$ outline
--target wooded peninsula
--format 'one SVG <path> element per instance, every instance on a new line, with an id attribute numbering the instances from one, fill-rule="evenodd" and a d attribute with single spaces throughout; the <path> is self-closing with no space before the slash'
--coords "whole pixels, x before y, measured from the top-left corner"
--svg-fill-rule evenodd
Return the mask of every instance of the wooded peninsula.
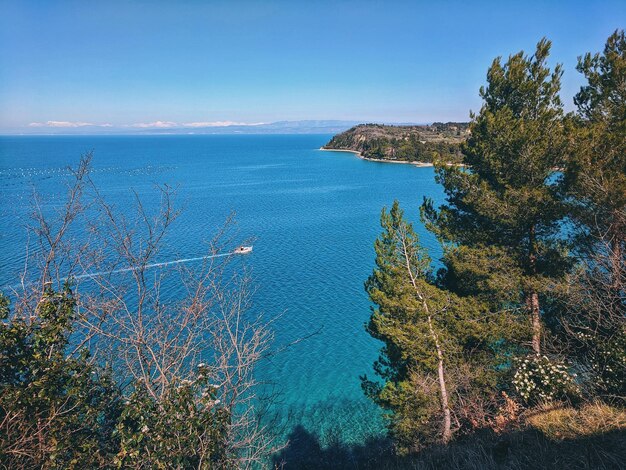
<path id="1" fill-rule="evenodd" d="M 446 163 L 460 163 L 462 159 L 461 145 L 467 138 L 469 134 L 469 123 L 453 122 L 442 123 L 436 122 L 429 125 L 405 125 L 361 124 L 334 136 L 322 149 L 327 150 L 348 150 L 358 153 L 365 159 L 399 162 L 432 163 L 438 161 Z"/>

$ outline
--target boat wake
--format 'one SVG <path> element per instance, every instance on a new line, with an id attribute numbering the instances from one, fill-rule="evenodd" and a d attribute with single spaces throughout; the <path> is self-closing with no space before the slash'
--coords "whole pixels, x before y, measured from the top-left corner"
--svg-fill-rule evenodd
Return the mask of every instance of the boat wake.
<path id="1" fill-rule="evenodd" d="M 92 279 L 107 275 L 114 274 L 137 271 L 141 269 L 147 269 L 170 266 L 175 265 L 206 260 L 209 259 L 224 257 L 246 253 L 250 252 L 252 247 L 238 247 L 235 251 L 224 253 L 188 258 L 183 258 L 171 261 L 161 262 L 148 264 L 144 266 L 130 267 L 122 268 L 111 270 L 68 276 L 61 278 L 60 282 L 65 282 L 69 280 Z M 11 289 L 19 289 L 23 284 L 19 284 L 11 287 Z M 35 284 L 35 282 L 30 282 L 25 285 L 29 286 Z M 241 251 L 242 248 L 250 249 L 248 251 Z"/>
<path id="2" fill-rule="evenodd" d="M 61 281 L 64 282 L 70 279 L 76 280 L 81 279 L 87 279 L 112 274 L 136 271 L 143 269 L 147 269 L 161 267 L 186 263 L 205 260 L 209 259 L 230 256 L 238 253 L 236 252 L 229 252 L 220 254 L 203 256 L 191 258 L 184 258 L 171 261 L 148 264 L 142 267 L 130 267 L 117 269 L 108 271 L 104 271 L 93 273 L 87 273 L 79 275 L 62 278 Z"/>

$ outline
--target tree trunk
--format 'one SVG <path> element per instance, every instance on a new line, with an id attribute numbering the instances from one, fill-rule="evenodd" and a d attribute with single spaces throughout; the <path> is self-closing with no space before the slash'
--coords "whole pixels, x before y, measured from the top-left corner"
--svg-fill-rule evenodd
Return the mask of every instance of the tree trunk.
<path id="1" fill-rule="evenodd" d="M 526 294 L 526 303 L 531 317 L 532 329 L 532 349 L 538 356 L 541 352 L 541 338 L 542 328 L 540 316 L 540 306 L 538 294 L 536 290 L 533 288 L 528 292 Z M 536 254 L 536 230 L 534 225 L 532 225 L 529 231 L 529 270 L 534 282 L 537 273 L 536 264 L 537 255 Z"/>
<path id="2" fill-rule="evenodd" d="M 433 328 L 430 314 L 428 317 L 429 330 L 435 344 L 438 360 L 438 377 L 440 389 L 441 400 L 441 404 L 444 417 L 442 435 L 442 441 L 444 444 L 449 442 L 451 438 L 451 415 L 448 400 L 447 388 L 446 385 L 444 372 L 443 355 L 439 343 L 438 338 Z"/>
<path id="3" fill-rule="evenodd" d="M 532 349 L 538 356 L 541 352 L 541 333 L 542 327 L 540 317 L 540 311 L 539 300 L 537 292 L 529 292 L 527 303 L 531 314 L 532 328 Z"/>
<path id="4" fill-rule="evenodd" d="M 417 283 L 412 271 L 407 249 L 405 237 L 401 237 L 406 265 L 407 271 L 413 287 L 426 312 L 428 321 L 429 331 L 435 345 L 438 361 L 438 376 L 442 411 L 444 416 L 442 426 L 442 443 L 448 443 L 451 438 L 451 417 L 444 371 L 444 366 L 443 353 L 436 333 L 433 327 L 430 310 L 426 299 L 419 290 Z"/>

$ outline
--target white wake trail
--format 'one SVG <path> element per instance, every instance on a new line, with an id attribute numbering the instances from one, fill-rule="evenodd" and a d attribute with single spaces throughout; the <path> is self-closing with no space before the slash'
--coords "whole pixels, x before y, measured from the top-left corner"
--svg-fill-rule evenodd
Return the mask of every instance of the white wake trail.
<path id="1" fill-rule="evenodd" d="M 140 269 L 145 269 L 161 267 L 197 261 L 228 256 L 236 254 L 233 252 L 203 256 L 191 258 L 186 258 L 169 261 L 149 264 L 141 267 L 132 267 L 122 268 L 110 271 L 104 271 L 93 273 L 87 273 L 75 276 L 66 277 L 61 279 L 62 282 L 66 281 L 70 279 L 76 280 L 81 279 L 92 278 L 110 274 L 136 271 Z"/>
<path id="2" fill-rule="evenodd" d="M 131 267 L 123 268 L 107 271 L 103 271 L 92 273 L 86 273 L 78 275 L 68 276 L 61 278 L 59 282 L 64 282 L 68 280 L 91 279 L 110 274 L 129 272 L 141 269 L 148 269 L 157 267 L 161 267 L 215 258 L 230 256 L 238 253 L 235 252 L 229 252 L 226 253 L 189 258 L 186 258 L 163 262 L 149 264 L 142 267 Z M 0 287 L 9 289 L 14 290 L 24 286 L 30 286 L 35 284 L 35 280 L 24 284 L 18 284 L 13 286 L 7 285 Z"/>

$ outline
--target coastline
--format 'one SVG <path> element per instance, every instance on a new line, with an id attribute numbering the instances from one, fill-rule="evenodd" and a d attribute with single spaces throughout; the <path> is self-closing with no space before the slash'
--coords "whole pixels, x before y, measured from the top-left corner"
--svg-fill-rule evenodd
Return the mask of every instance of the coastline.
<path id="1" fill-rule="evenodd" d="M 322 147 L 320 147 L 321 152 L 322 151 L 347 152 L 355 154 L 359 158 L 363 160 L 374 162 L 382 163 L 399 164 L 405 164 L 412 165 L 418 167 L 434 167 L 433 163 L 419 162 L 399 161 L 380 159 L 376 159 L 363 156 L 361 152 L 347 149 L 329 149 Z"/>

